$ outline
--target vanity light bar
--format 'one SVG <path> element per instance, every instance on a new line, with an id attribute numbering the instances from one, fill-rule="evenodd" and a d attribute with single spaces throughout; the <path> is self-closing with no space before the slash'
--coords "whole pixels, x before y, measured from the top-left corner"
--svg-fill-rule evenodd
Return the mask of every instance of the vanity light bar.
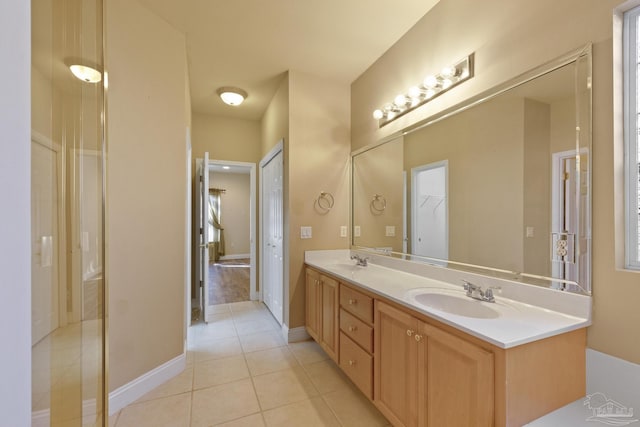
<path id="1" fill-rule="evenodd" d="M 452 65 L 444 68 L 438 74 L 426 76 L 421 84 L 411 87 L 405 94 L 401 94 L 396 97 L 393 102 L 387 103 L 380 109 L 376 109 L 373 113 L 373 118 L 378 120 L 379 128 L 408 112 L 426 103 L 472 77 L 473 77 L 473 54 L 472 54 Z"/>

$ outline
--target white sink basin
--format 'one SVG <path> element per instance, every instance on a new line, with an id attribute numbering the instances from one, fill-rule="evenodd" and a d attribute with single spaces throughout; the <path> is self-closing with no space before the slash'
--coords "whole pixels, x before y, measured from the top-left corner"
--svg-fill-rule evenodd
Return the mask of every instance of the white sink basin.
<path id="1" fill-rule="evenodd" d="M 465 292 L 456 290 L 435 288 L 419 288 L 408 291 L 406 295 L 407 300 L 413 304 L 420 305 L 433 309 L 460 316 L 474 318 L 490 319 L 500 317 L 500 311 L 496 308 L 492 307 L 493 303 L 479 301 L 466 296 Z"/>

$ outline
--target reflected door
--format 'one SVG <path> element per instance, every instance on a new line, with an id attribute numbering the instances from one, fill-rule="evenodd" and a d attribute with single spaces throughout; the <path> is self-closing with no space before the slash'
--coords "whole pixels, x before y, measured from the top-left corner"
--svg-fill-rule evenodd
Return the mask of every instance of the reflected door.
<path id="1" fill-rule="evenodd" d="M 444 161 L 425 165 L 412 169 L 412 226 L 412 248 L 411 253 L 422 256 L 444 260 L 448 259 L 448 209 L 447 196 L 448 188 L 447 184 L 448 162 Z"/>
<path id="2" fill-rule="evenodd" d="M 31 170 L 32 188 L 31 192 L 32 278 L 32 344 L 36 343 L 59 327 L 59 277 L 58 273 L 59 239 L 59 210 L 58 187 L 59 183 L 58 152 L 53 145 L 42 138 L 34 137 L 31 146 L 32 158 Z"/>
<path id="3" fill-rule="evenodd" d="M 263 159 L 261 163 L 261 183 L 262 187 L 261 198 L 262 224 L 262 244 L 263 262 L 261 286 L 263 287 L 263 301 L 281 325 L 283 321 L 283 274 L 284 270 L 283 257 L 283 157 L 281 145 L 275 151 Z"/>

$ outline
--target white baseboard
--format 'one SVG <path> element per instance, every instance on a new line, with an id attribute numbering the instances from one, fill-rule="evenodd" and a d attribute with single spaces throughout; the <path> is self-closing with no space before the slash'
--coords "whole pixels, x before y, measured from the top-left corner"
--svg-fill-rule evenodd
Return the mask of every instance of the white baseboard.
<path id="1" fill-rule="evenodd" d="M 305 326 L 289 329 L 287 325 L 283 324 L 282 329 L 283 336 L 286 342 L 288 343 L 304 341 L 310 339 L 310 335 L 307 332 Z"/>
<path id="2" fill-rule="evenodd" d="M 259 291 L 250 290 L 250 299 L 253 301 L 260 301 L 261 299 L 261 295 Z"/>
<path id="3" fill-rule="evenodd" d="M 228 260 L 243 259 L 250 258 L 250 254 L 246 253 L 248 254 L 239 254 L 225 255 L 220 257 L 220 260 Z"/>
<path id="4" fill-rule="evenodd" d="M 128 405 L 132 403 L 152 390 L 182 372 L 186 366 L 186 353 L 184 353 L 146 373 L 132 381 L 120 387 L 109 394 L 109 415 L 113 415 Z"/>

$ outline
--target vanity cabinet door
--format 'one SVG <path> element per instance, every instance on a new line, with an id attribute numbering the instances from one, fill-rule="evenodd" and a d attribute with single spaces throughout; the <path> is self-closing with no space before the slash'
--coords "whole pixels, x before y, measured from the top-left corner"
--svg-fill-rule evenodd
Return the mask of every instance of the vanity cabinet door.
<path id="1" fill-rule="evenodd" d="M 320 313 L 319 309 L 321 298 L 320 274 L 316 271 L 308 268 L 306 270 L 306 280 L 305 289 L 306 293 L 305 306 L 306 330 L 313 339 L 318 342 L 320 341 Z"/>
<path id="2" fill-rule="evenodd" d="M 334 361 L 338 361 L 339 325 L 338 319 L 339 303 L 339 284 L 336 280 L 321 274 L 320 277 L 320 304 L 319 308 L 320 314 L 320 335 L 321 337 L 320 344 L 325 351 Z"/>
<path id="3" fill-rule="evenodd" d="M 422 427 L 489 427 L 493 425 L 494 419 L 494 365 L 493 354 L 477 346 L 426 323 L 421 322 L 417 336 L 419 342 L 418 351 L 418 425 Z"/>
<path id="4" fill-rule="evenodd" d="M 376 301 L 375 305 L 374 374 L 374 403 L 379 409 L 395 427 L 413 427 L 417 425 L 417 381 L 418 377 L 417 368 L 417 343 L 414 337 L 419 326 L 417 319 L 380 301 Z"/>

